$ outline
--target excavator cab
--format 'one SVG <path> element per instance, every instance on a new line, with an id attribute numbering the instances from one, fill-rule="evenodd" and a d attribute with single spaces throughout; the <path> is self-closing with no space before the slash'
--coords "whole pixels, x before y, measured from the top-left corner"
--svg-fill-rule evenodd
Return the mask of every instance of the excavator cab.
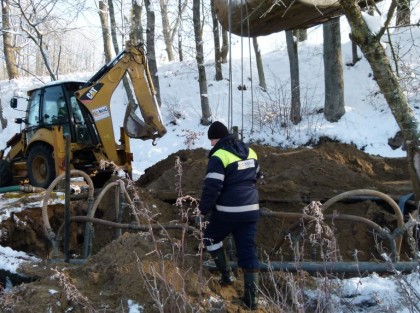
<path id="1" fill-rule="evenodd" d="M 11 163 L 10 171 L 17 182 L 27 178 L 32 186 L 47 188 L 54 178 L 65 171 L 65 138 L 69 135 L 71 146 L 71 163 L 72 168 L 91 172 L 91 168 L 97 167 L 97 155 L 93 152 L 100 141 L 96 127 L 89 112 L 75 97 L 75 93 L 85 82 L 70 81 L 66 82 L 57 82 L 28 91 L 26 114 L 25 118 L 19 118 L 14 121 L 24 126 L 20 133 L 6 143 L 10 149 L 3 166 L 7 172 L 5 162 Z M 11 103 L 12 108 L 17 108 L 17 98 L 12 98 Z M 0 177 L 0 185 L 4 183 Z M 10 180 L 6 183 L 10 185 Z"/>
<path id="2" fill-rule="evenodd" d="M 78 103 L 74 94 L 78 90 L 80 89 L 83 82 L 65 82 L 53 84 L 29 91 L 29 98 L 26 117 L 26 143 L 29 146 L 33 137 L 40 128 L 52 129 L 52 127 L 58 127 L 62 128 L 63 136 L 70 136 L 72 143 L 79 143 L 89 145 L 96 145 L 99 141 L 98 136 L 94 124 L 90 123 L 89 115 L 86 109 Z"/>

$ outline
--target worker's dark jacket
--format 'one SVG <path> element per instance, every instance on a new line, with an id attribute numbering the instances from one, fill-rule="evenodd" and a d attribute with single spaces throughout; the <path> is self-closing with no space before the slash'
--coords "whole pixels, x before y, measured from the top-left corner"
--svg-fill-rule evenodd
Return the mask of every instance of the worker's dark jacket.
<path id="1" fill-rule="evenodd" d="M 200 203 L 200 209 L 202 214 L 206 214 L 211 211 L 226 220 L 231 219 L 237 221 L 254 221 L 258 219 L 259 215 L 259 199 L 258 192 L 255 186 L 259 169 L 256 153 L 244 143 L 238 140 L 234 140 L 233 135 L 228 135 L 218 141 L 209 154 L 209 161 Z"/>

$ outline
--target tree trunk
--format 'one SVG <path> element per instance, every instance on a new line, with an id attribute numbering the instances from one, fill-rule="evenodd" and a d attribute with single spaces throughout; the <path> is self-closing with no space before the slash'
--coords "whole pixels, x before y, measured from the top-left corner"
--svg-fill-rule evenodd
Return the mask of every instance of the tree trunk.
<path id="1" fill-rule="evenodd" d="M 170 24 L 168 14 L 168 0 L 160 0 L 161 15 L 162 21 L 162 31 L 165 45 L 167 54 L 168 56 L 168 61 L 174 61 L 173 42 L 172 44 L 171 35 Z"/>
<path id="2" fill-rule="evenodd" d="M 329 122 L 337 122 L 345 114 L 344 97 L 344 87 L 343 74 L 341 50 L 340 22 L 338 17 L 323 24 L 324 48 L 324 70 L 325 92 L 324 115 Z"/>
<path id="3" fill-rule="evenodd" d="M 178 51 L 179 61 L 182 62 L 183 60 L 183 50 L 182 41 L 183 37 L 181 32 L 183 27 L 182 6 L 182 0 L 178 0 L 178 10 L 180 17 L 180 22 L 178 30 Z"/>
<path id="4" fill-rule="evenodd" d="M 132 0 L 131 20 L 130 39 L 133 43 L 134 45 L 143 44 L 144 44 L 143 31 L 141 16 L 142 12 L 142 6 L 140 5 L 139 4 L 137 0 Z"/>
<path id="5" fill-rule="evenodd" d="M 354 66 L 357 62 L 361 60 L 361 59 L 358 55 L 358 51 L 357 44 L 353 41 L 355 40 L 350 41 L 352 42 L 352 64 L 350 65 Z"/>
<path id="6" fill-rule="evenodd" d="M 7 72 L 9 80 L 19 78 L 19 75 L 15 53 L 12 43 L 12 36 L 11 32 L 12 30 L 10 22 L 10 13 L 9 0 L 1 0 L 2 11 L 3 45 L 4 54 Z"/>
<path id="7" fill-rule="evenodd" d="M 297 48 L 297 42 L 294 38 L 292 31 L 288 30 L 286 33 L 286 40 L 289 59 L 290 68 L 291 84 L 291 107 L 290 118 L 294 125 L 298 124 L 301 120 L 301 114 L 300 91 L 299 68 L 299 64 Z"/>
<path id="8" fill-rule="evenodd" d="M 111 35 L 115 53 L 117 56 L 119 52 L 120 52 L 116 30 L 117 29 L 115 17 L 115 12 L 113 2 L 113 0 L 108 0 L 109 11 L 109 15 L 111 24 Z M 134 112 L 137 108 L 138 104 L 132 90 L 129 79 L 128 79 L 127 75 L 124 75 L 122 80 L 124 88 L 126 92 L 128 100 L 128 104 L 133 110 Z"/>
<path id="9" fill-rule="evenodd" d="M 229 50 L 229 42 L 228 35 L 227 31 L 223 29 L 222 32 L 222 43 L 221 54 L 222 64 L 226 64 L 227 62 L 227 57 Z"/>
<path id="10" fill-rule="evenodd" d="M 418 147 L 418 138 L 420 137 L 418 123 L 400 85 L 394 73 L 390 64 L 389 59 L 380 41 L 380 37 L 375 36 L 371 33 L 363 19 L 360 8 L 354 0 L 339 0 L 348 21 L 351 27 L 353 40 L 358 44 L 371 67 L 376 81 L 388 104 L 400 128 L 406 143 L 408 164 L 413 185 L 416 201 L 420 201 L 420 155 Z"/>
<path id="11" fill-rule="evenodd" d="M 200 19 L 200 0 L 193 0 L 193 18 L 194 30 L 196 46 L 196 56 L 199 78 L 199 82 L 200 96 L 202 112 L 201 125 L 211 125 L 211 113 L 208 96 L 207 87 L 206 73 L 204 63 L 204 55 L 202 39 L 202 33 Z"/>
<path id="12" fill-rule="evenodd" d="M 3 108 L 1 100 L 1 97 L 0 100 L 0 122 L 1 128 L 2 130 L 6 128 L 8 124 L 8 121 L 5 117 L 4 119 L 3 112 Z"/>
<path id="13" fill-rule="evenodd" d="M 294 31 L 293 32 L 296 37 L 298 42 L 305 42 L 303 41 L 307 40 L 307 29 L 298 29 Z"/>
<path id="14" fill-rule="evenodd" d="M 219 24 L 214 7 L 214 0 L 211 0 L 211 13 L 213 25 L 213 36 L 214 42 L 215 64 L 215 77 L 216 81 L 219 81 L 223 79 L 222 67 L 221 66 L 222 61 L 221 57 L 220 38 Z"/>
<path id="15" fill-rule="evenodd" d="M 410 0 L 395 0 L 393 1 L 398 1 L 397 13 L 396 20 L 396 26 L 409 26 L 411 21 L 410 16 Z"/>
<path id="16" fill-rule="evenodd" d="M 107 64 L 110 60 L 111 60 L 113 56 L 112 47 L 111 37 L 108 17 L 108 12 L 107 5 L 103 2 L 105 1 L 99 1 L 99 15 L 101 24 L 103 40 L 105 59 Z"/>
<path id="17" fill-rule="evenodd" d="M 118 28 L 116 27 L 115 12 L 114 7 L 113 0 L 108 0 L 109 13 L 110 21 L 110 26 L 112 40 L 114 48 L 115 54 L 118 54 L 120 50 L 119 48 L 116 30 Z"/>
<path id="18" fill-rule="evenodd" d="M 147 19 L 146 45 L 148 49 L 148 58 L 149 68 L 155 89 L 157 93 L 156 98 L 160 107 L 161 103 L 160 92 L 159 79 L 157 74 L 158 72 L 155 49 L 155 15 L 152 2 L 149 0 L 145 0 L 146 13 Z"/>
<path id="19" fill-rule="evenodd" d="M 257 37 L 253 37 L 252 39 L 253 41 L 253 45 L 256 58 L 256 61 L 259 79 L 259 85 L 265 92 L 267 88 L 266 84 L 264 71 L 262 59 L 261 52 L 259 48 Z"/>

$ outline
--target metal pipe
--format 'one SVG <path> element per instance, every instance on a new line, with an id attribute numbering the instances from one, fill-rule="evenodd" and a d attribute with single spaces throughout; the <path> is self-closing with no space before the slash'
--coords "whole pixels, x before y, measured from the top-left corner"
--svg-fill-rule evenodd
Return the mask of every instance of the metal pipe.
<path id="1" fill-rule="evenodd" d="M 154 230 L 169 229 L 185 229 L 189 232 L 195 232 L 199 230 L 195 227 L 184 224 L 153 224 L 139 225 L 135 223 L 119 223 L 100 219 L 86 216 L 75 216 L 70 218 L 70 222 L 88 222 L 105 225 L 106 226 L 124 229 L 128 229 L 142 231 L 149 231 L 150 229 Z M 60 227 L 60 231 L 61 229 L 63 227 Z"/>
<path id="2" fill-rule="evenodd" d="M 274 262 L 266 263 L 260 262 L 260 272 L 277 272 L 281 271 L 292 272 L 303 271 L 313 273 L 355 273 L 359 274 L 365 272 L 374 273 L 393 273 L 394 271 L 405 272 L 411 272 L 417 268 L 420 264 L 419 262 L 376 263 L 372 262 Z M 210 270 L 217 270 L 216 266 L 213 262 L 204 265 Z M 238 264 L 235 262 L 227 262 L 232 269 L 238 268 Z"/>
<path id="3" fill-rule="evenodd" d="M 264 272 L 275 271 L 281 271 L 296 272 L 300 270 L 309 272 L 332 273 L 354 273 L 371 272 L 384 273 L 386 272 L 391 273 L 395 271 L 406 272 L 411 272 L 417 268 L 420 264 L 419 262 L 376 263 L 372 262 L 276 262 L 264 263 L 260 262 L 260 271 Z M 232 269 L 236 269 L 238 267 L 236 262 L 228 262 Z M 216 270 L 216 266 L 212 264 L 205 264 L 211 270 Z"/>
<path id="4" fill-rule="evenodd" d="M 66 148 L 65 164 L 66 168 L 65 169 L 65 210 L 64 219 L 65 223 L 64 248 L 64 254 L 65 262 L 69 262 L 69 248 L 70 244 L 69 244 L 71 232 L 70 234 L 70 135 L 65 136 L 66 141 L 66 145 L 65 150 Z"/>
<path id="5" fill-rule="evenodd" d="M 125 186 L 123 180 L 119 180 L 119 188 L 117 188 L 116 200 L 117 199 L 118 200 L 116 208 L 117 207 L 118 208 L 116 220 L 117 223 L 121 223 L 123 217 L 125 205 L 124 197 L 125 199 Z M 120 228 L 116 228 L 116 238 L 118 238 L 121 236 L 122 232 Z"/>

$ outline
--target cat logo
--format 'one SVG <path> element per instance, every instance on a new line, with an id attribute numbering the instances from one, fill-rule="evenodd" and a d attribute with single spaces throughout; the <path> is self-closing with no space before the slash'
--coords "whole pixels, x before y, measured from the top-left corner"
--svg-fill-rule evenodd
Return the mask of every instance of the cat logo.
<path id="1" fill-rule="evenodd" d="M 98 90 L 95 89 L 95 86 L 94 86 L 90 88 L 88 92 L 87 90 L 86 96 L 90 99 L 92 100 L 95 96 L 97 94 Z"/>

